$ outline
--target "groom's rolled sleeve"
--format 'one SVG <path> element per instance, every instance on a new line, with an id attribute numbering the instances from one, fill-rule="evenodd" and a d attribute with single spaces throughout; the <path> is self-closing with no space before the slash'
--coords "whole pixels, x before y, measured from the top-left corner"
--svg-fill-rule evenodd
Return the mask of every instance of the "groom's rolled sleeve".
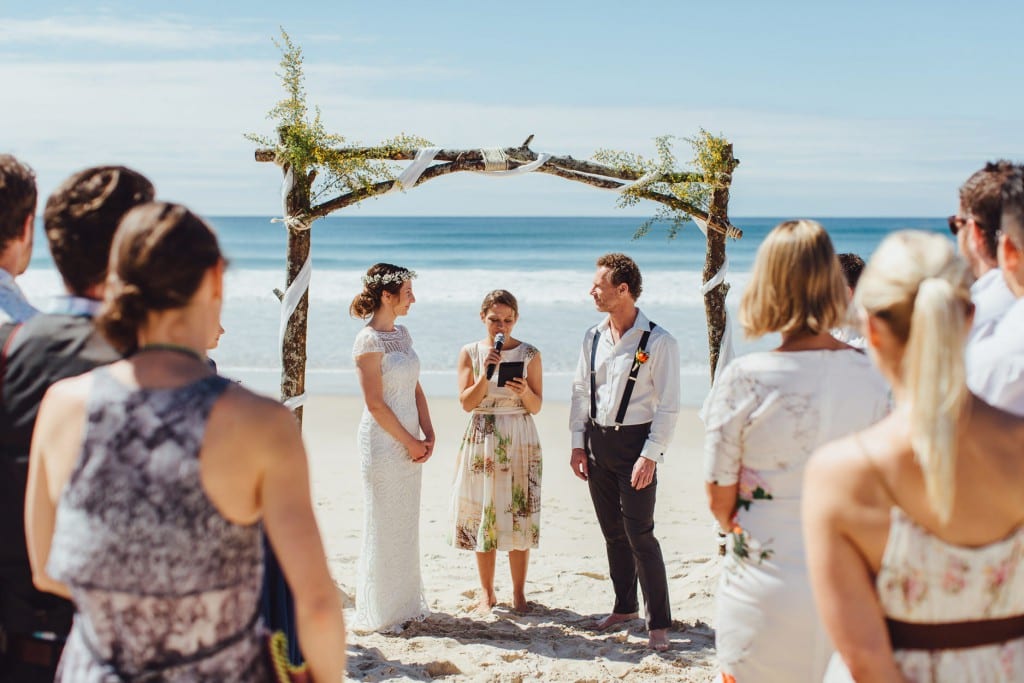
<path id="1" fill-rule="evenodd" d="M 588 362 L 586 355 L 586 348 L 592 338 L 589 333 L 584 335 L 584 342 L 582 346 L 573 380 L 570 413 L 571 448 L 585 448 L 585 433 L 586 421 L 589 416 L 589 387 L 586 381 L 589 379 Z"/>
<path id="2" fill-rule="evenodd" d="M 663 463 L 665 453 L 672 440 L 679 413 L 680 387 L 680 361 L 677 341 L 671 335 L 665 334 L 652 341 L 650 354 L 651 376 L 657 401 L 650 432 L 641 452 L 640 456 L 658 463 Z"/>

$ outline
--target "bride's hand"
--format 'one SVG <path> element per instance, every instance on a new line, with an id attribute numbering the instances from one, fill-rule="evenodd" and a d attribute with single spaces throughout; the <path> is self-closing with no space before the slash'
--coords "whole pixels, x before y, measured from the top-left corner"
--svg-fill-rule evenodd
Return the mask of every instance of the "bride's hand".
<path id="1" fill-rule="evenodd" d="M 410 459 L 414 462 L 421 463 L 426 461 L 430 455 L 430 449 L 425 440 L 416 440 L 408 445 L 407 450 L 408 450 Z"/>

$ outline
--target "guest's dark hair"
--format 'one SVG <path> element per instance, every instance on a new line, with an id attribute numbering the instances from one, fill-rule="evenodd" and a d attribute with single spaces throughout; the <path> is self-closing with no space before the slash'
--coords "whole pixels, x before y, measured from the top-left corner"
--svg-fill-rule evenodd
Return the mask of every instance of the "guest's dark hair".
<path id="1" fill-rule="evenodd" d="M 200 218 L 181 205 L 159 202 L 150 202 L 134 208 L 125 215 L 115 236 L 111 254 L 111 271 L 108 277 L 104 301 L 96 320 L 97 326 L 115 348 L 125 354 L 137 349 L 137 335 L 149 312 L 181 308 L 188 304 L 199 287 L 206 272 L 220 261 L 222 257 L 214 231 Z"/>
<path id="2" fill-rule="evenodd" d="M 640 297 L 642 290 L 642 278 L 639 268 L 632 258 L 622 253 L 610 253 L 599 257 L 596 263 L 598 268 L 604 267 L 608 269 L 610 282 L 615 286 L 625 283 L 628 287 L 631 296 L 635 301 Z"/>
<path id="3" fill-rule="evenodd" d="M 1001 189 L 1004 182 L 1014 169 L 1014 165 L 1008 160 L 999 160 L 995 162 L 989 162 L 981 169 L 971 175 L 959 190 L 961 208 L 974 219 L 984 239 L 984 247 L 988 257 L 996 259 L 997 234 L 1000 228 L 1002 205 Z"/>
<path id="4" fill-rule="evenodd" d="M 75 294 L 82 294 L 91 287 L 102 283 L 106 276 L 113 238 L 120 221 L 133 207 L 152 201 L 155 193 L 152 183 L 144 176 L 130 169 L 119 166 L 105 166 L 86 169 L 73 175 L 62 183 L 48 198 L 44 213 L 44 226 L 54 262 L 67 287 Z"/>
<path id="5" fill-rule="evenodd" d="M 504 305 L 510 307 L 517 319 L 519 314 L 517 300 L 509 291 L 502 289 L 496 289 L 486 294 L 482 302 L 480 311 L 482 316 L 486 315 L 487 311 L 496 305 Z"/>
<path id="6" fill-rule="evenodd" d="M 364 319 L 369 317 L 378 310 L 382 302 L 382 296 L 385 291 L 393 295 L 398 295 L 405 281 L 410 280 L 416 277 L 415 272 L 403 267 L 387 263 L 377 263 L 369 268 L 363 278 L 363 290 L 355 296 L 350 305 L 349 313 L 352 317 Z"/>
<path id="7" fill-rule="evenodd" d="M 37 191 L 35 175 L 31 168 L 10 154 L 0 154 L 0 250 L 4 250 L 9 242 L 19 239 L 24 233 L 26 219 L 35 212 L 37 201 Z"/>
<path id="8" fill-rule="evenodd" d="M 854 253 L 839 253 L 837 257 L 847 283 L 850 289 L 855 289 L 865 266 L 864 260 L 858 255 Z"/>
<path id="9" fill-rule="evenodd" d="M 1024 166 L 1016 166 L 1013 171 L 1004 182 L 1001 190 L 1002 204 L 1002 214 L 1000 224 L 1000 229 L 1017 244 L 1024 245 Z"/>

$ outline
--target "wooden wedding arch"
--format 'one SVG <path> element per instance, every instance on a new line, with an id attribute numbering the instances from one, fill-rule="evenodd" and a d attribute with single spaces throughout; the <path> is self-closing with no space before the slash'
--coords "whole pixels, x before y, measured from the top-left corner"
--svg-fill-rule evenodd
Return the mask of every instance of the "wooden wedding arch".
<path id="1" fill-rule="evenodd" d="M 306 104 L 302 50 L 282 30 L 280 74 L 287 95 L 267 115 L 277 122 L 277 137 L 245 136 L 258 144 L 255 161 L 278 164 L 284 175 L 283 202 L 287 235 L 286 293 L 277 292 L 282 301 L 281 345 L 282 349 L 281 397 L 301 422 L 306 376 L 309 261 L 312 224 L 320 218 L 373 197 L 397 190 L 408 191 L 434 179 L 458 172 L 509 173 L 544 173 L 599 188 L 619 192 L 619 206 L 633 205 L 645 200 L 659 204 L 655 215 L 636 230 L 639 237 L 657 222 L 669 222 L 670 236 L 694 220 L 706 234 L 703 295 L 708 328 L 711 379 L 715 377 L 726 327 L 725 301 L 729 286 L 724 280 L 727 238 L 740 239 L 743 232 L 729 222 L 728 209 L 732 174 L 738 164 L 730 143 L 703 130 L 689 142 L 695 153 L 689 170 L 678 169 L 671 136 L 656 138 L 657 159 L 646 159 L 634 153 L 599 150 L 590 161 L 533 152 L 531 134 L 521 146 L 502 148 L 455 149 L 431 147 L 426 140 L 404 135 L 375 146 L 350 145 L 342 136 L 325 132 L 318 109 L 311 117 Z M 398 177 L 398 162 L 411 162 Z"/>

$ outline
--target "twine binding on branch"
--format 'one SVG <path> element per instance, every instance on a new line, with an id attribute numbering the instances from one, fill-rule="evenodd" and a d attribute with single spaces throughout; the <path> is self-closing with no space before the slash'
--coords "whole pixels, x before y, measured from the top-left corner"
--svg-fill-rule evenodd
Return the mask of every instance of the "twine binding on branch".
<path id="1" fill-rule="evenodd" d="M 502 148 L 482 148 L 480 150 L 484 163 L 484 172 L 489 173 L 508 170 L 508 158 Z"/>
<path id="2" fill-rule="evenodd" d="M 545 153 L 539 153 L 536 160 L 523 165 L 505 170 L 484 171 L 485 176 L 494 176 L 498 177 L 507 176 L 518 175 L 532 172 L 538 169 L 550 159 L 552 155 Z"/>

